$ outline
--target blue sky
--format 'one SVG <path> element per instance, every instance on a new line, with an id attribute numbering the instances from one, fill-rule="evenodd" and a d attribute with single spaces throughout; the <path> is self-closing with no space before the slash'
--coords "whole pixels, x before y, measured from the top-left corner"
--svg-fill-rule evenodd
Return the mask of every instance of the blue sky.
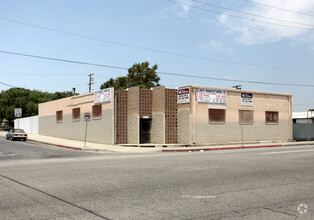
<path id="1" fill-rule="evenodd" d="M 227 88 L 240 84 L 243 89 L 293 94 L 294 111 L 304 111 L 314 107 L 314 86 L 306 87 L 271 85 L 203 79 L 195 77 L 200 76 L 231 80 L 260 81 L 273 83 L 314 85 L 314 0 L 256 0 L 252 1 L 244 0 L 132 0 L 92 0 L 88 1 L 68 0 L 0 1 L 0 51 L 5 51 L 106 65 L 129 68 L 135 63 L 149 61 L 151 65 L 158 64 L 158 71 L 195 76 L 191 78 L 159 74 L 162 85 L 171 88 L 191 84 Z M 0 53 L 0 82 L 19 87 L 51 92 L 60 91 L 70 91 L 74 86 L 80 94 L 88 92 L 88 74 L 94 73 L 95 83 L 92 88 L 98 91 L 101 84 L 112 77 L 123 76 L 127 74 L 126 70 L 108 68 L 52 61 Z M 11 88 L 0 83 L 0 91 Z"/>

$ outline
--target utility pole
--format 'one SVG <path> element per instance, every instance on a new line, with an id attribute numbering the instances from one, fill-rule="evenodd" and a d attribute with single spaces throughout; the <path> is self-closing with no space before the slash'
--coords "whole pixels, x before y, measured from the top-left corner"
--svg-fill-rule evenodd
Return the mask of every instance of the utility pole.
<path id="1" fill-rule="evenodd" d="M 94 84 L 94 78 L 92 76 L 95 74 L 93 73 L 91 74 L 89 74 L 89 84 L 88 82 L 89 88 L 89 94 L 91 91 L 91 85 Z"/>
<path id="2" fill-rule="evenodd" d="M 231 88 L 240 89 L 241 90 L 242 89 L 242 85 L 236 85 Z"/>

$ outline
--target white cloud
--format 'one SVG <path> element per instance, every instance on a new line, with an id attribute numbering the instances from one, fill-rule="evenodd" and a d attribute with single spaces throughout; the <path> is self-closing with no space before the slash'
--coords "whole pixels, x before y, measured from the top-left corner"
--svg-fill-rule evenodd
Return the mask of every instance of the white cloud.
<path id="1" fill-rule="evenodd" d="M 207 44 L 200 44 L 197 46 L 208 49 L 212 49 L 219 52 L 224 53 L 231 55 L 235 54 L 235 52 L 230 48 L 226 46 L 222 43 L 218 41 L 214 40 L 212 40 Z"/>
<path id="2" fill-rule="evenodd" d="M 172 5 L 166 8 L 164 13 L 162 13 L 161 14 L 162 17 L 167 16 L 164 14 L 168 14 L 169 12 L 179 17 L 186 18 L 188 17 L 189 12 L 191 8 L 189 5 L 193 5 L 192 0 L 182 0 L 177 2 L 183 3 L 181 4 L 176 4 L 172 2 L 169 2 L 173 4 Z"/>
<path id="3" fill-rule="evenodd" d="M 223 14 L 219 17 L 219 21 L 224 25 L 228 33 L 233 34 L 238 42 L 245 44 L 259 44 L 279 41 L 285 39 L 297 39 L 302 36 L 309 35 L 313 30 L 307 30 L 313 28 L 314 29 L 314 17 L 280 10 L 274 8 L 266 7 L 259 5 L 254 5 L 250 8 L 241 8 L 236 10 L 238 10 L 247 12 L 251 14 L 255 14 L 266 17 L 274 18 L 278 20 L 273 20 L 262 18 L 258 18 L 250 15 L 238 14 L 236 15 L 249 19 L 253 19 L 265 22 L 266 23 L 256 22 L 245 20 L 237 19 L 227 15 Z M 314 14 L 314 1 L 302 0 L 294 1 L 296 0 L 264 0 L 263 4 L 271 5 L 280 8 L 288 9 L 305 13 L 310 13 Z M 284 25 L 289 26 L 300 27 L 302 28 L 294 28 L 284 27 Z M 279 20 L 291 21 L 296 22 L 294 23 L 284 22 Z M 281 25 L 273 25 L 269 23 L 275 23 Z M 309 24 L 307 25 L 301 25 L 297 23 Z M 225 13 L 230 14 L 230 11 Z"/>

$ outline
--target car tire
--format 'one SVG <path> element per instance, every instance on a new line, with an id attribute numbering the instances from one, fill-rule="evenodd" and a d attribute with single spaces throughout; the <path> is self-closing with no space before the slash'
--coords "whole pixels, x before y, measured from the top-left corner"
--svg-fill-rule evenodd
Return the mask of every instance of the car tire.
<path id="1" fill-rule="evenodd" d="M 13 141 L 14 141 L 13 137 L 11 135 L 10 140 Z"/>
<path id="2" fill-rule="evenodd" d="M 21 139 L 24 141 L 26 141 L 26 138 L 23 138 L 25 139 Z"/>

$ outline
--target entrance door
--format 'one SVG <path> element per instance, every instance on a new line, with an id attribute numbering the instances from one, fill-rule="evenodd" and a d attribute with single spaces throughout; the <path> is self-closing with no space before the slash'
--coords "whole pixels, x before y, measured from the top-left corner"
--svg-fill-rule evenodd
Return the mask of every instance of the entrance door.
<path id="1" fill-rule="evenodd" d="M 151 143 L 151 127 L 152 119 L 140 119 L 140 143 L 142 144 L 147 143 Z"/>

